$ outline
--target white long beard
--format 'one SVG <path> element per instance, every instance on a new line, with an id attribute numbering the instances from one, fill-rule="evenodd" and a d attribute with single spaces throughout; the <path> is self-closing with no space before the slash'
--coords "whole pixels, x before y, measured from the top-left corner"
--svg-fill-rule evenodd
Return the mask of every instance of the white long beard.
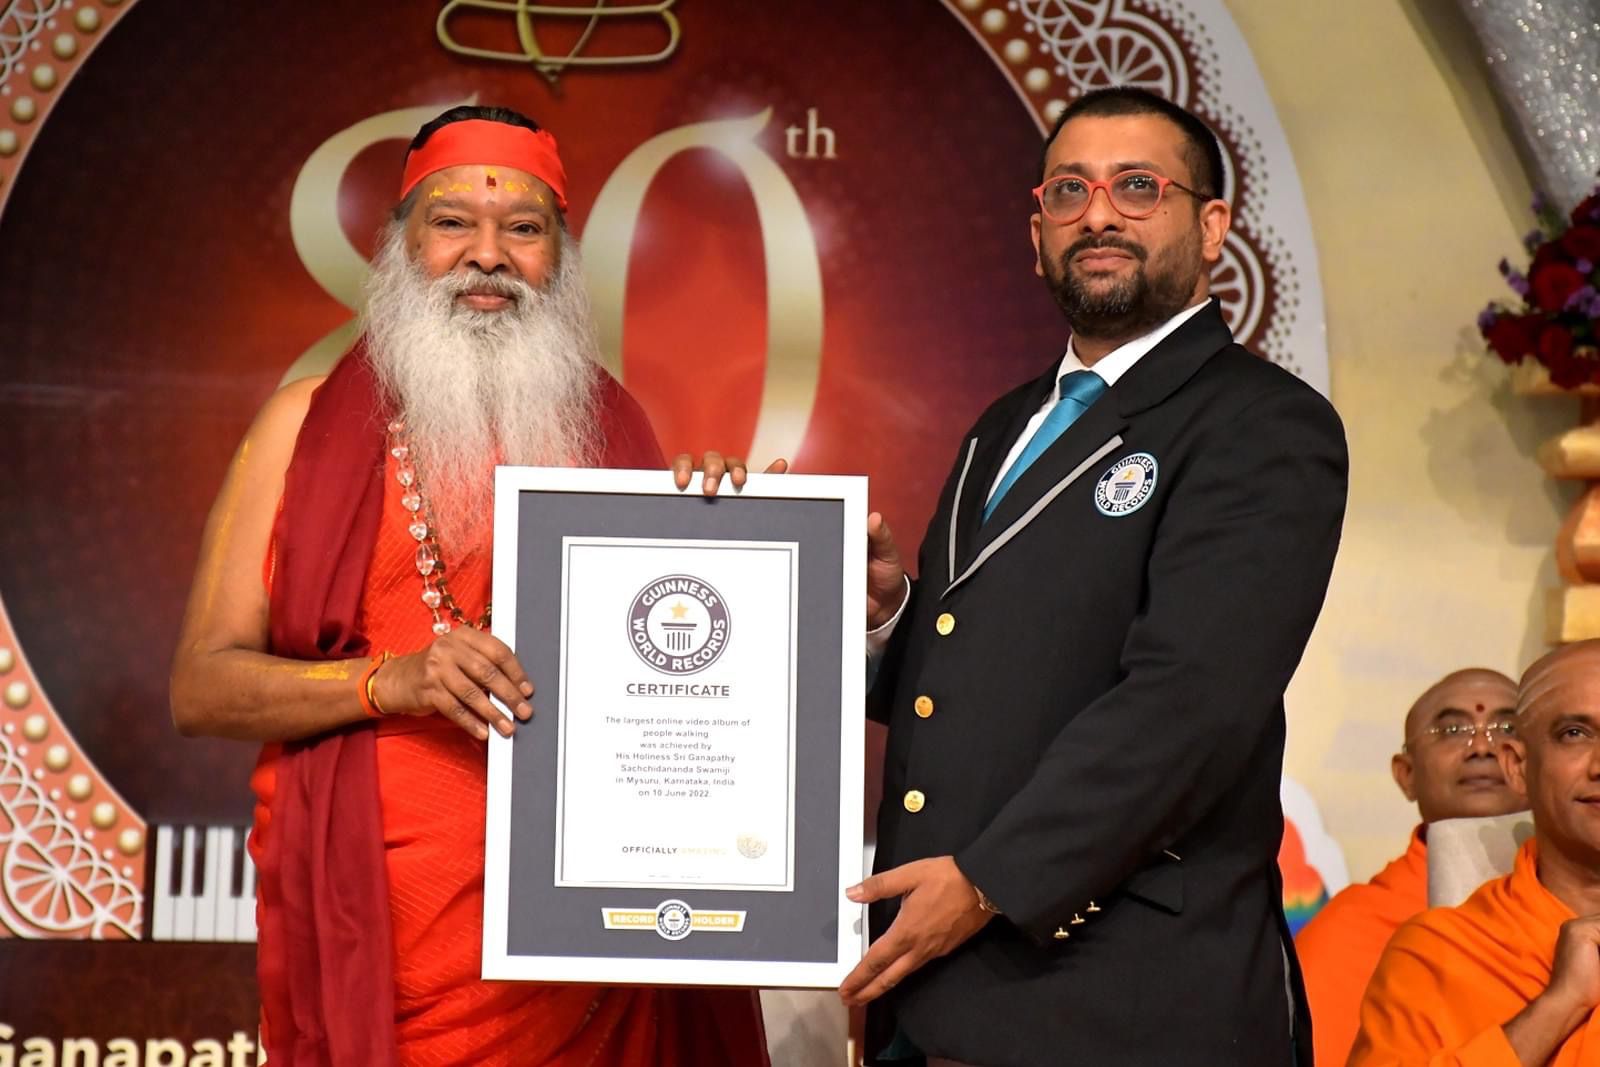
<path id="1" fill-rule="evenodd" d="M 364 329 L 383 400 L 405 422 L 408 441 L 433 524 L 445 548 L 457 557 L 486 542 L 492 526 L 493 464 L 585 466 L 594 464 L 602 445 L 597 421 L 598 343 L 575 243 L 566 240 L 557 273 L 539 290 L 522 280 L 477 272 L 430 278 L 407 255 L 403 226 L 393 223 L 386 232 L 367 283 Z M 461 308 L 454 298 L 468 289 L 492 288 L 516 302 L 497 313 Z"/>

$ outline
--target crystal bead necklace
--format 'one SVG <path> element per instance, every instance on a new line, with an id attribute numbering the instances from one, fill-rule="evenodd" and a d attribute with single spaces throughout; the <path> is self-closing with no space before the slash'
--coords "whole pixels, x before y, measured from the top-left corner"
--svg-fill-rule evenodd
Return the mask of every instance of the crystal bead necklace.
<path id="1" fill-rule="evenodd" d="M 453 627 L 469 625 L 468 620 L 447 588 L 446 565 L 422 486 L 411 459 L 410 449 L 405 437 L 405 423 L 397 418 L 388 425 L 390 452 L 397 462 L 396 477 L 404 491 L 400 502 L 412 518 L 408 530 L 418 543 L 415 560 L 417 570 L 422 579 L 421 601 L 433 616 L 432 630 L 437 637 L 449 633 Z M 470 624 L 480 630 L 487 630 L 491 623 L 493 606 L 489 603 L 478 620 Z"/>

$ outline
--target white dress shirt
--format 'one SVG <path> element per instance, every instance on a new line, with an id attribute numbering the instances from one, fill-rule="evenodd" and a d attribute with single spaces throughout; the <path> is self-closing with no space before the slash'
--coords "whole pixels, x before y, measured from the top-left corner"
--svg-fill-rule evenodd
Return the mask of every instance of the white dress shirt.
<path id="1" fill-rule="evenodd" d="M 1208 299 L 1183 310 L 1152 331 L 1114 349 L 1095 363 L 1092 368 L 1084 365 L 1077 355 L 1071 340 L 1056 373 L 1056 384 L 1044 402 L 1027 423 L 1001 465 L 985 499 L 989 500 L 1050 413 L 1060 401 L 1060 379 L 1072 371 L 1088 370 L 1104 380 L 1109 389 L 1146 354 L 1195 314 L 1212 301 Z"/>
<path id="2" fill-rule="evenodd" d="M 1208 299 L 1184 309 L 1151 331 L 1112 350 L 1090 367 L 1086 367 L 1078 357 L 1070 339 L 1065 355 L 1057 368 L 1055 386 L 1035 414 L 1031 417 L 1002 463 L 985 497 L 988 501 L 1050 413 L 1060 401 L 1060 379 L 1070 371 L 1087 370 L 1100 376 L 1110 388 L 1146 354 L 1212 301 Z M 887 644 L 909 600 L 908 594 L 892 618 L 881 626 L 867 632 L 867 649 L 869 657 L 877 657 Z M 908 579 L 906 585 L 907 595 L 910 587 Z"/>

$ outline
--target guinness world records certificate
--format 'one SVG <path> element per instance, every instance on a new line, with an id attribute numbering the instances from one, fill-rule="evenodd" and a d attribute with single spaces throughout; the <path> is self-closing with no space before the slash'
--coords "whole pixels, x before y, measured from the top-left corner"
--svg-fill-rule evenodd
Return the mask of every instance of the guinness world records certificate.
<path id="1" fill-rule="evenodd" d="M 509 739 L 490 736 L 483 977 L 574 982 L 832 987 L 855 965 L 863 949 L 862 909 L 842 896 L 861 877 L 866 485 L 863 477 L 752 475 L 737 493 L 726 480 L 717 498 L 675 489 L 669 472 L 502 468 L 496 474 L 494 634 L 511 646 L 535 683 L 534 718 Z"/>
<path id="2" fill-rule="evenodd" d="M 793 889 L 795 597 L 798 543 L 568 536 L 564 541 L 556 885 L 787 890 Z M 627 604 L 625 629 L 616 609 Z"/>

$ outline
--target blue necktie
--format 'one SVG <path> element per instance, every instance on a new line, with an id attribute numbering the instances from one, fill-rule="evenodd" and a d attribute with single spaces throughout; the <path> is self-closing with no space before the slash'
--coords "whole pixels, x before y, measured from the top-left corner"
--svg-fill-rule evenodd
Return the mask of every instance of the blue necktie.
<path id="1" fill-rule="evenodd" d="M 1061 377 L 1058 383 L 1060 399 L 1047 415 L 1027 445 L 996 488 L 984 510 L 983 521 L 987 520 L 1006 493 L 1037 458 L 1105 392 L 1107 385 L 1103 379 L 1090 370 L 1070 371 Z"/>

